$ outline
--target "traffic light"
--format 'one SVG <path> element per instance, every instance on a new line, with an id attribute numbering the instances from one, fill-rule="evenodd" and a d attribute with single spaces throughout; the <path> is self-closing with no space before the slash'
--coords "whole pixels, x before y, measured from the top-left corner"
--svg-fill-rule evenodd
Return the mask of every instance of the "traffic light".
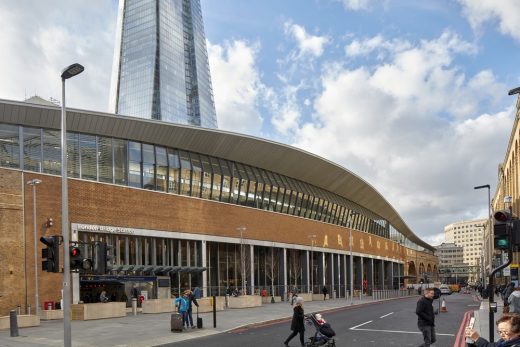
<path id="1" fill-rule="evenodd" d="M 111 249 L 112 251 L 112 246 L 108 246 L 106 242 L 95 242 L 93 250 L 93 270 L 94 274 L 101 275 L 106 274 L 108 267 L 108 263 L 113 257 L 108 254 Z"/>
<path id="2" fill-rule="evenodd" d="M 88 270 L 92 268 L 92 263 L 91 259 L 85 258 L 82 253 L 81 249 L 78 245 L 77 243 L 73 242 L 70 247 L 70 266 L 72 270 Z"/>
<path id="3" fill-rule="evenodd" d="M 494 227 L 494 245 L 495 249 L 502 250 L 506 250 L 510 249 L 511 245 L 511 241 L 512 219 L 511 213 L 507 210 L 499 210 L 494 215 L 495 220 Z"/>
<path id="4" fill-rule="evenodd" d="M 56 235 L 52 236 L 42 236 L 39 241 L 46 245 L 46 248 L 42 249 L 42 270 L 49 272 L 60 272 L 59 263 L 59 246 L 60 236 Z"/>
<path id="5" fill-rule="evenodd" d="M 48 228 L 52 227 L 53 225 L 53 219 L 50 217 L 48 217 L 45 223 L 45 227 Z"/>
<path id="6" fill-rule="evenodd" d="M 512 232 L 511 241 L 513 246 L 520 246 L 520 220 L 513 220 Z"/>

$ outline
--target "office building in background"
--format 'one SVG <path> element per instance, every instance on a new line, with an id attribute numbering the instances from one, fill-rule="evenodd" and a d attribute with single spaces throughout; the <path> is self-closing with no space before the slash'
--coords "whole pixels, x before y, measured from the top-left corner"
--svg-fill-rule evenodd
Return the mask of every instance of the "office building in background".
<path id="1" fill-rule="evenodd" d="M 110 110 L 117 114 L 217 129 L 217 124 L 203 24 L 200 0 L 120 0 L 110 99 Z"/>

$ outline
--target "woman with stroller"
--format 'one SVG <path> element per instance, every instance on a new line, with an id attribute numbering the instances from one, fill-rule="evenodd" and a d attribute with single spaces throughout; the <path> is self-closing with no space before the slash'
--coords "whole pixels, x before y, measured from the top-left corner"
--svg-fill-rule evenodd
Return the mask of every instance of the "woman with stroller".
<path id="1" fill-rule="evenodd" d="M 299 334 L 301 346 L 305 346 L 304 339 L 304 335 L 305 329 L 304 320 L 303 297 L 297 297 L 295 301 L 295 305 L 293 309 L 293 316 L 291 324 L 291 328 L 292 332 L 289 336 L 284 343 L 285 346 L 289 346 L 289 341 L 297 335 Z"/>

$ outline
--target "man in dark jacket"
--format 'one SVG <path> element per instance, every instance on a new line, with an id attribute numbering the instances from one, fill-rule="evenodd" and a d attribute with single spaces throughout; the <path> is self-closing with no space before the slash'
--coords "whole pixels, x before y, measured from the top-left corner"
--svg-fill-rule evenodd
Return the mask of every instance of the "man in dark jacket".
<path id="1" fill-rule="evenodd" d="M 416 313 L 418 317 L 418 329 L 423 333 L 424 343 L 419 347 L 428 347 L 436 341 L 435 328 L 435 324 L 434 322 L 435 318 L 433 306 L 433 302 L 434 292 L 433 288 L 426 288 L 423 292 L 423 296 L 418 300 L 416 308 Z"/>

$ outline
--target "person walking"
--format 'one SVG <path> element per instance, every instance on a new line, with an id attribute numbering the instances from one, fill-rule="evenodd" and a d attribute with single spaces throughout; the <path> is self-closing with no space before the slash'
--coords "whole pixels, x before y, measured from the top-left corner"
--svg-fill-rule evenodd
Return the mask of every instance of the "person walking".
<path id="1" fill-rule="evenodd" d="M 512 292 L 508 298 L 509 308 L 509 312 L 512 313 L 520 314 L 520 287 L 516 287 L 513 292 Z"/>
<path id="2" fill-rule="evenodd" d="M 192 329 L 195 328 L 194 323 L 193 325 L 192 308 L 192 304 L 195 304 L 196 307 L 199 307 L 199 305 L 195 296 L 194 293 L 188 290 L 188 312 L 187 310 L 188 320 L 189 324 Z"/>
<path id="3" fill-rule="evenodd" d="M 436 341 L 435 328 L 435 318 L 433 306 L 434 288 L 425 288 L 423 292 L 423 296 L 418 300 L 416 308 L 416 313 L 418 317 L 418 327 L 423 335 L 424 343 L 419 346 L 422 347 L 430 347 Z"/>
<path id="4" fill-rule="evenodd" d="M 485 339 L 481 337 L 477 331 L 467 327 L 465 331 L 465 336 L 470 338 L 473 342 L 472 344 L 468 344 L 468 346 L 487 347 L 520 347 L 520 317 L 516 314 L 504 314 L 497 322 L 497 330 L 501 338 L 496 342 L 489 342 Z"/>
<path id="5" fill-rule="evenodd" d="M 504 291 L 503 297 L 504 313 L 510 312 L 509 311 L 509 298 L 512 293 L 513 293 L 514 289 L 514 282 L 513 284 L 512 282 L 508 284 Z"/>
<path id="6" fill-rule="evenodd" d="M 328 288 L 324 285 L 322 289 L 322 292 L 324 296 L 324 299 L 325 301 L 328 293 Z"/>
<path id="7" fill-rule="evenodd" d="M 184 292 L 183 297 L 179 296 L 179 297 L 175 299 L 174 304 L 177 308 L 178 305 L 178 310 L 182 317 L 183 325 L 183 329 L 188 327 L 188 309 L 189 301 L 187 292 Z"/>
<path id="8" fill-rule="evenodd" d="M 301 346 L 305 346 L 304 339 L 305 326 L 304 321 L 304 314 L 303 303 L 304 301 L 302 297 L 298 297 L 296 300 L 295 305 L 293 309 L 293 316 L 291 324 L 291 328 L 292 332 L 287 338 L 284 342 L 285 347 L 289 346 L 289 341 L 297 335 L 299 334 Z"/>

